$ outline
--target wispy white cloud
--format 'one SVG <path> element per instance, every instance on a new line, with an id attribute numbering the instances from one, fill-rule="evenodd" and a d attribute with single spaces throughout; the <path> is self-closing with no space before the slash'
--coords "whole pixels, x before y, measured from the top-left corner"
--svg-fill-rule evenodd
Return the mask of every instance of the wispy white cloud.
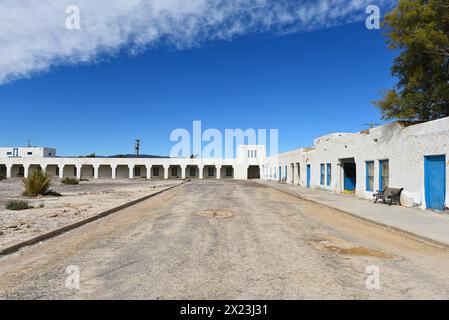
<path id="1" fill-rule="evenodd" d="M 163 43 L 180 49 L 200 45 L 207 41 L 218 40 L 230 40 L 243 35 L 258 33 L 269 33 L 304 32 L 362 20 L 365 16 L 365 8 L 370 4 L 376 4 L 383 8 L 389 8 L 396 0 L 299 0 L 295 1 L 279 0 L 1 0 L 0 5 L 0 85 L 19 78 L 27 78 L 58 65 L 93 62 L 104 56 L 111 56 L 124 49 L 134 54 L 150 49 Z M 81 30 L 66 30 L 65 23 L 66 16 L 65 9 L 70 4 L 78 5 L 81 12 Z"/>

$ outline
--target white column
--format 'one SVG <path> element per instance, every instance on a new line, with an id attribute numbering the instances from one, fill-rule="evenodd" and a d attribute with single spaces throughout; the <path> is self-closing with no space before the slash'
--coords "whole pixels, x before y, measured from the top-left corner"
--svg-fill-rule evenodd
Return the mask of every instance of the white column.
<path id="1" fill-rule="evenodd" d="M 112 179 L 116 179 L 116 173 L 117 165 L 111 165 L 112 171 Z"/>
<path id="2" fill-rule="evenodd" d="M 134 171 L 133 173 L 134 169 L 134 165 L 130 165 L 128 166 L 129 170 L 129 179 L 133 179 L 134 177 Z"/>
<path id="3" fill-rule="evenodd" d="M 186 177 L 186 170 L 187 166 L 181 166 L 181 179 L 185 179 Z"/>
<path id="4" fill-rule="evenodd" d="M 9 179 L 11 178 L 12 165 L 6 165 L 6 178 Z"/>
<path id="5" fill-rule="evenodd" d="M 100 167 L 98 164 L 97 166 L 93 166 L 94 168 L 94 179 L 98 179 L 99 175 L 99 167 Z"/>
<path id="6" fill-rule="evenodd" d="M 202 165 L 200 166 L 198 166 L 199 172 L 199 179 L 203 179 L 203 172 L 204 166 Z"/>
<path id="7" fill-rule="evenodd" d="M 80 165 L 81 166 L 76 166 L 77 171 L 76 177 L 79 181 L 81 178 L 82 171 L 81 173 L 82 166 Z"/>
<path id="8" fill-rule="evenodd" d="M 291 180 L 291 184 L 294 185 L 295 183 L 295 168 L 294 164 L 291 164 L 291 173 L 292 175 Z"/>
<path id="9" fill-rule="evenodd" d="M 29 167 L 31 166 L 27 165 L 23 165 L 24 167 L 24 178 L 28 178 L 29 174 Z"/>
<path id="10" fill-rule="evenodd" d="M 63 179 L 64 165 L 60 165 L 58 166 L 59 170 L 59 178 L 62 179 Z"/>
<path id="11" fill-rule="evenodd" d="M 221 179 L 221 167 L 222 167 L 221 165 L 217 165 L 216 168 L 216 179 Z"/>
<path id="12" fill-rule="evenodd" d="M 164 166 L 164 179 L 168 179 L 169 177 L 169 166 Z"/>
<path id="13" fill-rule="evenodd" d="M 47 165 L 41 165 L 42 171 L 44 173 L 48 172 L 47 171 Z"/>
<path id="14" fill-rule="evenodd" d="M 147 174 L 147 179 L 151 179 L 152 173 L 152 165 L 148 165 L 146 166 Z"/>

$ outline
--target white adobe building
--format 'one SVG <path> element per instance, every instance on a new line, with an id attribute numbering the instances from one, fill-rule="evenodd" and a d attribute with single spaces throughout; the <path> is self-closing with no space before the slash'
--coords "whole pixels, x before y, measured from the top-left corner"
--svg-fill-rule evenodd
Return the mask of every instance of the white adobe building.
<path id="1" fill-rule="evenodd" d="M 236 159 L 202 158 L 119 158 L 98 157 L 94 158 L 88 157 L 56 157 L 56 150 L 48 148 L 0 148 L 0 173 L 8 178 L 27 178 L 31 170 L 43 170 L 60 179 L 67 177 L 81 179 L 118 178 L 175 179 L 195 178 L 204 179 L 235 179 L 260 178 L 260 168 L 266 159 L 265 146 L 257 145 L 243 145 L 238 147 Z"/>
<path id="2" fill-rule="evenodd" d="M 449 207 L 449 178 L 446 173 L 449 165 L 449 118 L 416 124 L 399 121 L 356 133 L 335 133 L 315 139 L 312 148 L 302 148 L 268 157 L 264 145 L 243 145 L 238 147 L 236 159 L 172 158 L 94 158 L 56 157 L 56 150 L 47 148 L 0 148 L 0 174 L 9 178 L 27 177 L 31 170 L 42 169 L 59 178 L 70 177 L 91 179 L 110 178 L 182 179 L 186 178 L 211 179 L 256 179 L 277 180 L 284 179 L 289 183 L 315 189 L 352 193 L 361 198 L 372 199 L 373 193 L 388 186 L 405 188 L 401 196 L 401 205 L 442 210 Z"/>
<path id="3" fill-rule="evenodd" d="M 335 133 L 315 139 L 312 148 L 303 148 L 280 154 L 276 157 L 269 157 L 263 167 L 263 178 L 271 180 L 285 179 L 288 183 L 311 188 L 339 192 L 355 193 L 357 197 L 369 199 L 373 199 L 373 193 L 386 187 L 404 188 L 401 197 L 401 204 L 405 206 L 437 209 L 441 210 L 449 207 L 449 177 L 446 173 L 449 166 L 449 117 L 429 122 L 416 124 L 399 121 L 356 133 Z"/>

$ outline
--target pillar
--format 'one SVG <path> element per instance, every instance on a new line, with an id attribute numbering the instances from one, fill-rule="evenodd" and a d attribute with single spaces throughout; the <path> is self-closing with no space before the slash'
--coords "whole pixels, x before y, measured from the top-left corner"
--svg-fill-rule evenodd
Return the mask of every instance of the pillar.
<path id="1" fill-rule="evenodd" d="M 291 165 L 291 174 L 292 172 L 291 183 L 293 185 L 295 185 L 295 167 L 293 163 Z"/>
<path id="2" fill-rule="evenodd" d="M 198 166 L 199 172 L 199 179 L 203 179 L 203 173 L 204 165 L 200 166 Z"/>
<path id="3" fill-rule="evenodd" d="M 221 165 L 217 165 L 216 168 L 216 179 L 221 179 L 221 167 L 222 167 Z"/>
<path id="4" fill-rule="evenodd" d="M 168 179 L 169 175 L 169 166 L 165 166 L 163 167 L 164 169 L 164 179 Z"/>
<path id="5" fill-rule="evenodd" d="M 11 178 L 12 165 L 6 165 L 6 178 L 9 179 Z"/>
<path id="6" fill-rule="evenodd" d="M 152 165 L 148 165 L 146 166 L 147 174 L 147 179 L 151 179 L 152 177 L 151 178 L 152 174 Z"/>
<path id="7" fill-rule="evenodd" d="M 112 173 L 112 179 L 116 179 L 116 173 L 117 165 L 111 165 Z"/>
<path id="8" fill-rule="evenodd" d="M 62 179 L 63 179 L 64 167 L 64 165 L 58 165 L 59 171 L 59 178 Z"/>
<path id="9" fill-rule="evenodd" d="M 133 173 L 134 169 L 134 166 L 132 165 L 128 165 L 129 171 L 129 179 L 133 179 L 134 177 L 134 171 Z"/>
<path id="10" fill-rule="evenodd" d="M 78 166 L 76 166 L 76 179 L 80 180 L 81 178 L 82 171 L 80 170 L 82 170 L 82 166 L 80 165 Z"/>
<path id="11" fill-rule="evenodd" d="M 24 164 L 23 166 L 24 168 L 24 178 L 28 178 L 29 174 L 29 167 L 31 166 L 27 165 Z"/>
<path id="12" fill-rule="evenodd" d="M 99 168 L 100 166 L 99 165 L 95 166 L 94 164 L 93 168 L 94 166 L 94 179 L 98 179 L 99 177 Z"/>
<path id="13" fill-rule="evenodd" d="M 181 166 L 181 179 L 185 179 L 186 177 L 186 170 L 187 166 Z"/>

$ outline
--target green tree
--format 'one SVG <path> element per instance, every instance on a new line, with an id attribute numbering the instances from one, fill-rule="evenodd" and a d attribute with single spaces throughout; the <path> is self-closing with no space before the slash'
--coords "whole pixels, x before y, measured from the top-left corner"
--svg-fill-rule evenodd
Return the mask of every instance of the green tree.
<path id="1" fill-rule="evenodd" d="M 398 77 L 398 82 L 395 87 L 385 92 L 382 99 L 373 103 L 381 110 L 384 119 L 392 119 L 421 120 L 426 121 L 449 116 L 449 0 L 399 0 L 398 6 L 385 17 L 384 25 L 387 29 L 388 47 L 401 53 L 395 58 L 391 71 L 393 76 Z"/>

